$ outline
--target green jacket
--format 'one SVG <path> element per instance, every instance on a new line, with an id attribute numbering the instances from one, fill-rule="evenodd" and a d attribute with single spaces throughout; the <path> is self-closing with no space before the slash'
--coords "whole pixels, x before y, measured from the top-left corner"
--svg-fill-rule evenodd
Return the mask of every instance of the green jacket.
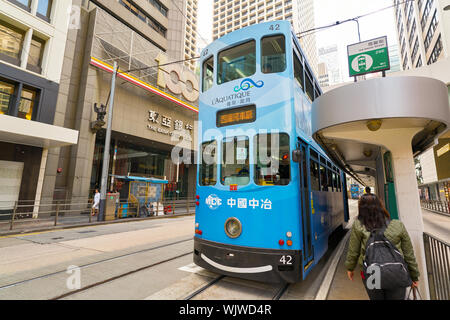
<path id="1" fill-rule="evenodd" d="M 403 223 L 399 220 L 392 220 L 385 231 L 384 235 L 402 254 L 406 263 L 407 263 L 411 278 L 413 281 L 417 281 L 420 275 L 417 262 L 416 261 L 412 244 L 409 236 Z M 362 268 L 365 255 L 366 244 L 370 234 L 357 218 L 352 227 L 348 248 L 347 257 L 345 262 L 346 270 L 353 271 L 358 263 L 361 270 Z"/>

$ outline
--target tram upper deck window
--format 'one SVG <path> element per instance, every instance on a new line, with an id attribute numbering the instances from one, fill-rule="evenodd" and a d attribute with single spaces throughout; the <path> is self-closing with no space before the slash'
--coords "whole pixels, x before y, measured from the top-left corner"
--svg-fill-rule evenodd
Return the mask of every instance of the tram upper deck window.
<path id="1" fill-rule="evenodd" d="M 301 62 L 295 53 L 295 50 L 294 53 L 294 76 L 296 80 L 297 84 L 299 84 L 302 89 L 303 91 L 304 89 L 304 81 L 303 66 Z"/>
<path id="2" fill-rule="evenodd" d="M 217 143 L 218 142 L 214 141 L 203 142 L 201 148 L 201 160 L 199 174 L 200 175 L 199 179 L 200 185 L 204 186 L 215 185 L 217 181 Z"/>
<path id="3" fill-rule="evenodd" d="M 285 39 L 284 35 L 278 35 L 274 36 L 266 37 L 261 40 L 262 59 L 261 64 L 263 73 L 274 73 L 283 72 L 286 67 L 286 60 Z"/>
<path id="4" fill-rule="evenodd" d="M 202 92 L 204 92 L 210 89 L 213 85 L 214 64 L 214 57 L 212 56 L 203 62 L 203 74 L 202 79 L 203 77 L 202 86 Z"/>
<path id="5" fill-rule="evenodd" d="M 222 146 L 222 154 L 221 177 L 221 183 L 224 185 L 246 185 L 250 182 L 249 165 L 249 138 L 245 136 L 238 136 L 240 137 L 224 138 Z"/>
<path id="6" fill-rule="evenodd" d="M 259 134 L 254 137 L 255 153 L 255 175 L 254 180 L 257 185 L 288 185 L 290 181 L 290 161 L 289 156 L 290 152 L 289 141 L 289 135 L 283 133 L 279 134 Z"/>
<path id="7" fill-rule="evenodd" d="M 234 80 L 250 76 L 254 74 L 256 70 L 256 45 L 255 39 L 222 51 L 218 54 L 218 64 L 217 83 L 222 84 Z"/>

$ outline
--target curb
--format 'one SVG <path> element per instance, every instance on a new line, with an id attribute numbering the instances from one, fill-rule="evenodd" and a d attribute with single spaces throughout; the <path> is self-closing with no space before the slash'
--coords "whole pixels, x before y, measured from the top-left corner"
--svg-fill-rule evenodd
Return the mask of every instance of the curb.
<path id="1" fill-rule="evenodd" d="M 91 227 L 97 226 L 113 224 L 122 223 L 126 223 L 139 221 L 143 221 L 155 219 L 175 218 L 185 216 L 191 216 L 196 214 L 194 213 L 185 213 L 183 214 L 178 214 L 167 216 L 159 216 L 140 218 L 130 218 L 121 220 L 103 221 L 99 221 L 88 223 L 67 225 L 65 226 L 56 226 L 43 228 L 39 228 L 19 230 L 13 230 L 4 232 L 0 232 L 0 238 L 5 237 L 9 237 L 17 235 L 25 235 L 29 233 L 43 232 L 50 231 L 54 231 L 79 228 L 93 226 Z"/>
<path id="2" fill-rule="evenodd" d="M 325 276 L 319 289 L 316 295 L 315 300 L 326 300 L 333 281 L 340 260 L 351 232 L 350 233 L 350 229 L 343 238 L 335 250 L 327 268 L 325 268 L 326 272 Z"/>

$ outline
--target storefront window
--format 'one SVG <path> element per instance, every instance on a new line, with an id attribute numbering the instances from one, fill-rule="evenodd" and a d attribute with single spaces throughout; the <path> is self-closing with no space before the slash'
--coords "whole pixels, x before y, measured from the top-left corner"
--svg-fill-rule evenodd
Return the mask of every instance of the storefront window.
<path id="1" fill-rule="evenodd" d="M 239 137 L 225 138 L 222 145 L 222 155 L 221 178 L 221 183 L 224 185 L 246 185 L 250 182 L 249 165 L 249 137 L 241 136 Z"/>
<path id="2" fill-rule="evenodd" d="M 217 83 L 220 84 L 228 82 L 233 80 L 251 76 L 256 72 L 256 48 L 255 41 L 253 40 L 222 51 L 218 56 L 218 74 Z"/>
<path id="3" fill-rule="evenodd" d="M 36 97 L 36 91 L 29 89 L 23 88 L 19 105 L 18 116 L 20 118 L 30 120 L 32 119 L 33 108 L 35 103 Z"/>
<path id="4" fill-rule="evenodd" d="M 20 59 L 23 43 L 25 32 L 22 31 L 0 20 L 0 60 L 2 60 L 15 65 L 20 65 Z"/>
<path id="5" fill-rule="evenodd" d="M 14 92 L 14 86 L 8 83 L 0 81 L 0 114 L 8 114 L 9 106 L 11 100 Z"/>
<path id="6" fill-rule="evenodd" d="M 284 134 L 260 134 L 254 137 L 254 143 L 256 148 L 255 183 L 259 185 L 286 185 L 290 183 L 290 178 L 289 135 L 282 133 Z"/>

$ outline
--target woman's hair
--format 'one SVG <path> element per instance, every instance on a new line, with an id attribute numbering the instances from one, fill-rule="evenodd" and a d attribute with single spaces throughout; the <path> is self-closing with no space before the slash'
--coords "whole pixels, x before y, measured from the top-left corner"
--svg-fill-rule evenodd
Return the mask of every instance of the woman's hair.
<path id="1" fill-rule="evenodd" d="M 358 220 L 365 226 L 368 231 L 381 228 L 386 225 L 386 219 L 391 219 L 389 214 L 377 196 L 373 194 L 365 194 L 360 197 L 358 204 L 358 210 L 359 212 L 358 216 Z"/>

